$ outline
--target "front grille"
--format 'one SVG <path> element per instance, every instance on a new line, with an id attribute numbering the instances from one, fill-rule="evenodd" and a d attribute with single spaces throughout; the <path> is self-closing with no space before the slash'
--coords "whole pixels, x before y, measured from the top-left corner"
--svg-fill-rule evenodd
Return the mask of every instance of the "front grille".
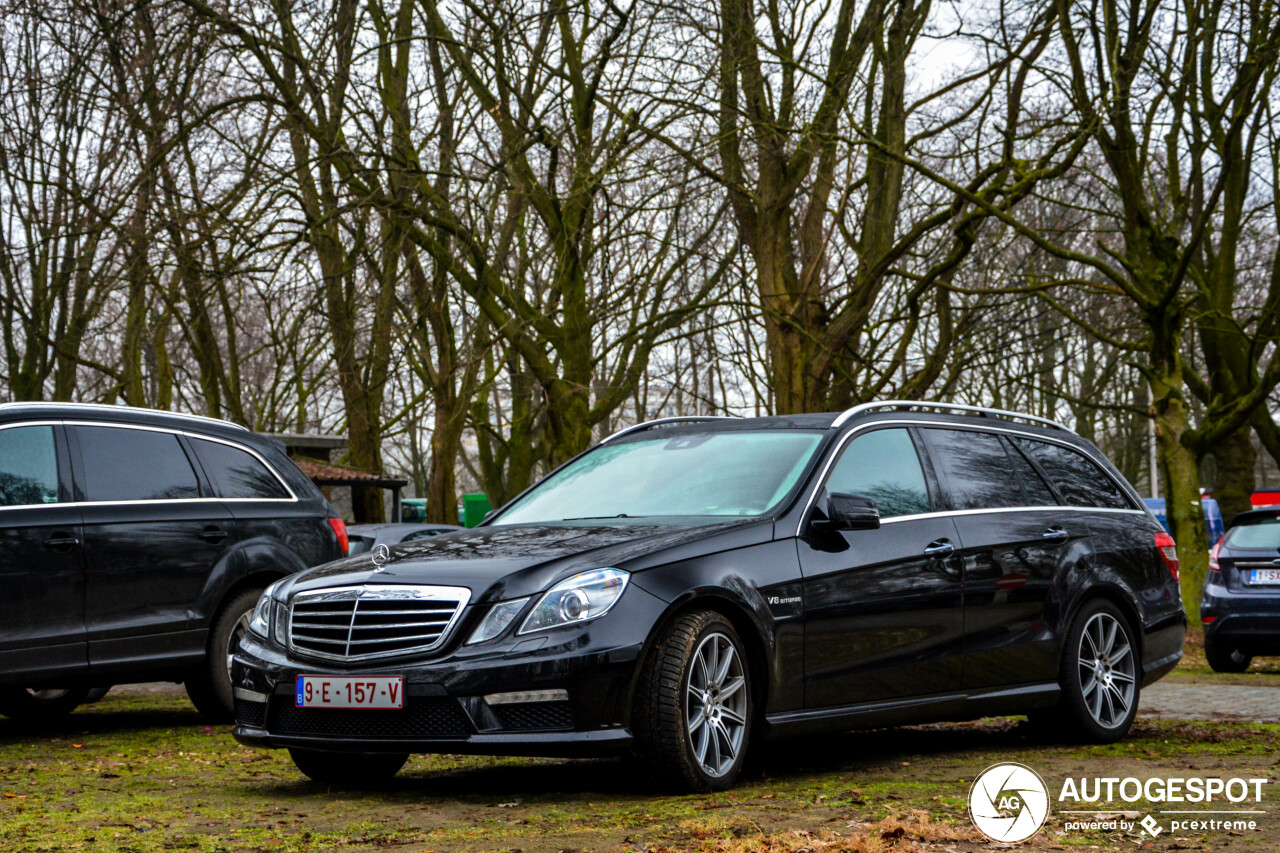
<path id="1" fill-rule="evenodd" d="M 427 652 L 442 645 L 468 602 L 471 591 L 462 587 L 367 585 L 302 592 L 295 597 L 290 610 L 290 645 L 297 652 L 326 659 L 355 661 Z"/>
<path id="2" fill-rule="evenodd" d="M 389 710 L 298 708 L 289 701 L 289 697 L 276 696 L 271 703 L 267 727 L 270 734 L 377 739 L 410 739 L 465 738 L 472 734 L 472 726 L 455 698 L 407 697 L 404 709 Z"/>
<path id="3" fill-rule="evenodd" d="M 234 701 L 236 725 L 254 728 L 262 728 L 265 716 L 266 703 L 252 702 L 237 698 Z"/>
<path id="4" fill-rule="evenodd" d="M 571 729 L 573 724 L 571 704 L 566 701 L 555 701 L 496 705 L 491 708 L 504 729 L 517 730 Z"/>

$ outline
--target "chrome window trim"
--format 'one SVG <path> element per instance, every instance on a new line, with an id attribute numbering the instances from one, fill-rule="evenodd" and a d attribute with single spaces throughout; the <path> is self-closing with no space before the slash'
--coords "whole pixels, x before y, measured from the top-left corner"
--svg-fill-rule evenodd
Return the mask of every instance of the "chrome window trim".
<path id="1" fill-rule="evenodd" d="M 400 584 L 359 584 L 355 585 L 307 590 L 295 593 L 287 603 L 288 624 L 286 634 L 287 650 L 299 656 L 342 663 L 359 662 L 416 656 L 434 651 L 447 642 L 469 605 L 471 594 L 470 588 L 440 585 Z M 333 600 L 404 600 L 410 597 L 434 601 L 457 602 L 456 610 L 435 641 L 425 646 L 361 655 L 334 655 L 296 647 L 293 642 L 294 605 L 301 599 L 307 602 Z"/>
<path id="2" fill-rule="evenodd" d="M 1059 445 L 1073 451 L 1082 453 L 1096 463 L 1082 448 L 1052 436 L 1020 430 L 1005 424 L 951 424 L 937 421 L 914 419 L 875 420 L 854 426 L 842 435 L 827 459 L 820 474 L 816 477 L 794 532 L 795 538 L 802 535 L 806 520 L 836 461 L 850 440 L 863 431 L 886 426 L 919 427 L 970 430 L 1015 435 Z M 1002 512 L 1055 510 L 1076 512 L 1134 514 L 1152 517 L 1148 510 L 1135 508 L 1074 507 L 1062 505 L 1047 507 L 1008 507 L 942 511 L 890 517 L 881 520 L 882 525 L 900 521 Z M 1122 493 L 1129 497 L 1127 489 L 1114 478 L 1105 466 L 1099 465 L 1106 476 L 1121 489 Z"/>
<path id="3" fill-rule="evenodd" d="M 267 460 L 250 447 L 231 440 L 210 436 L 181 429 L 148 425 L 124 424 L 116 422 L 63 420 L 65 426 L 78 426 L 116 428 L 163 433 L 219 443 L 246 452 L 259 461 L 284 488 L 289 498 L 231 498 L 211 497 L 156 499 L 142 499 L 111 501 L 88 501 L 76 502 L 75 505 L 82 506 L 140 505 L 218 501 L 230 503 L 251 502 L 298 502 L 298 498 L 288 484 Z"/>

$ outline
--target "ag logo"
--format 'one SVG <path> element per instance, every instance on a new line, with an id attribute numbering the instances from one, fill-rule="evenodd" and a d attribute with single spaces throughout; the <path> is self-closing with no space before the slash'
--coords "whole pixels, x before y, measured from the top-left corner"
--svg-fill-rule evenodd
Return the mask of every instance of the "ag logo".
<path id="1" fill-rule="evenodd" d="M 1024 765 L 1010 762 L 996 764 L 983 771 L 974 781 L 969 794 L 969 812 L 974 825 L 986 836 L 994 842 L 1015 843 L 1031 838 L 1044 824 L 1049 812 L 1049 797 L 1045 783 L 1035 771 Z"/>

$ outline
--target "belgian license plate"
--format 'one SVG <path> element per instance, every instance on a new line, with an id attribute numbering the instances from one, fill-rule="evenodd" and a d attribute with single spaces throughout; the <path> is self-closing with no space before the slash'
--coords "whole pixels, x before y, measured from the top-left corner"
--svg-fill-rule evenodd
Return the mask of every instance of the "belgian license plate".
<path id="1" fill-rule="evenodd" d="M 1269 584 L 1280 585 L 1280 568 L 1275 569 L 1253 569 L 1251 583 L 1254 584 L 1265 585 Z"/>
<path id="2" fill-rule="evenodd" d="M 356 677 L 299 675 L 296 679 L 296 706 L 302 708 L 345 708 L 402 709 L 404 700 L 404 678 L 399 676 L 376 676 Z"/>

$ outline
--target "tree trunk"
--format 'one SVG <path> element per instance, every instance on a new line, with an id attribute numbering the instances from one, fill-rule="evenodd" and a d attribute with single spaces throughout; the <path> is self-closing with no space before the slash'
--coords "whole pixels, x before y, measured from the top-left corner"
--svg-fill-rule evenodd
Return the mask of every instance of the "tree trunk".
<path id="1" fill-rule="evenodd" d="M 1208 545 L 1200 496 L 1198 466 L 1195 454 L 1183 444 L 1183 436 L 1189 428 L 1189 410 L 1183 395 L 1178 372 L 1161 372 L 1150 375 L 1154 403 L 1152 409 L 1159 455 L 1163 491 L 1166 499 L 1166 514 L 1177 548 L 1180 565 L 1182 599 L 1191 625 L 1199 625 L 1199 604 L 1207 569 Z"/>
<path id="2" fill-rule="evenodd" d="M 1255 487 L 1255 470 L 1257 453 L 1252 441 L 1252 430 L 1248 425 L 1230 434 L 1210 449 L 1215 461 L 1216 473 L 1213 494 L 1219 505 L 1224 521 L 1229 521 L 1236 515 L 1252 508 L 1251 497 Z"/>

